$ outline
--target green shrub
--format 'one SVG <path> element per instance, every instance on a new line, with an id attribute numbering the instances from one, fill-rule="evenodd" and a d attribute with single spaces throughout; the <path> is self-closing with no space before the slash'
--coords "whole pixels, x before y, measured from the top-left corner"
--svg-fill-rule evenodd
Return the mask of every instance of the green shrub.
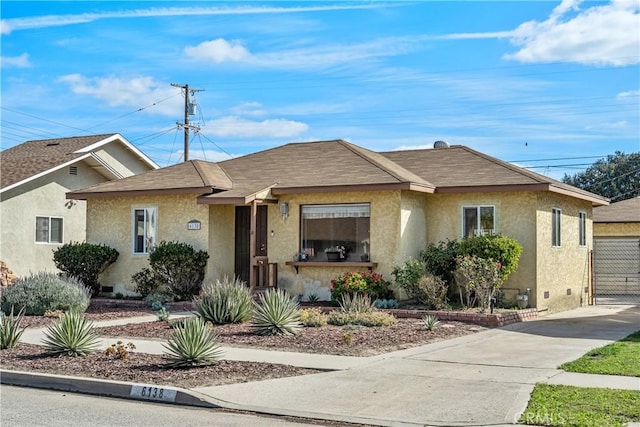
<path id="1" fill-rule="evenodd" d="M 399 304 L 397 300 L 393 299 L 376 299 L 373 303 L 374 307 L 378 309 L 395 309 L 399 307 Z"/>
<path id="2" fill-rule="evenodd" d="M 172 294 L 178 300 L 189 300 L 200 292 L 205 273 L 206 264 L 209 257 L 206 251 L 196 251 L 190 244 L 179 242 L 168 242 L 162 241 L 157 247 L 153 249 L 149 255 L 149 263 L 155 282 L 165 284 L 168 292 Z"/>
<path id="3" fill-rule="evenodd" d="M 164 306 L 154 312 L 158 321 L 163 322 L 165 322 L 169 320 L 170 314 L 169 310 L 165 307 Z"/>
<path id="4" fill-rule="evenodd" d="M 502 281 L 505 281 L 511 274 L 517 270 L 522 251 L 522 247 L 515 239 L 502 235 L 494 235 L 490 236 L 481 236 L 468 238 L 461 240 L 458 255 L 473 255 L 479 258 L 486 259 L 491 259 L 499 263 L 500 274 Z"/>
<path id="5" fill-rule="evenodd" d="M 154 311 L 166 306 L 169 303 L 174 301 L 173 295 L 167 295 L 166 293 L 158 292 L 153 292 L 144 298 L 145 303 Z"/>
<path id="6" fill-rule="evenodd" d="M 259 296 L 260 303 L 254 302 L 254 314 L 251 324 L 255 333 L 259 335 L 294 335 L 300 332 L 302 325 L 300 319 L 300 312 L 299 305 L 295 298 L 291 296 L 281 289 L 270 289 Z"/>
<path id="7" fill-rule="evenodd" d="M 240 279 L 236 277 L 232 282 L 226 276 L 221 283 L 218 279 L 215 283 L 209 283 L 204 285 L 199 295 L 194 298 L 194 306 L 197 313 L 204 321 L 208 321 L 214 324 L 243 323 L 251 319 L 253 307 L 253 300 L 250 291 Z"/>
<path id="8" fill-rule="evenodd" d="M 14 317 L 14 311 L 12 307 L 9 315 L 6 315 L 2 312 L 0 312 L 0 350 L 9 349 L 15 347 L 19 342 L 24 331 L 24 328 L 20 330 L 20 326 L 24 313 L 24 309 L 21 309 L 16 317 Z"/>
<path id="9" fill-rule="evenodd" d="M 430 273 L 435 276 L 439 277 L 447 284 L 453 283 L 453 273 L 456 268 L 455 258 L 459 254 L 460 246 L 460 242 L 456 240 L 447 240 L 446 242 L 442 241 L 436 244 L 432 243 L 428 245 L 426 249 L 422 251 L 420 257 L 424 261 L 426 272 Z"/>
<path id="10" fill-rule="evenodd" d="M 409 296 L 417 301 L 418 303 L 423 304 L 433 309 L 440 310 L 446 308 L 447 304 L 447 296 L 448 288 L 443 279 L 430 273 L 426 273 L 420 278 L 416 284 L 408 285 L 404 288 Z"/>
<path id="11" fill-rule="evenodd" d="M 99 275 L 110 265 L 116 261 L 119 255 L 118 251 L 108 246 L 101 244 L 97 244 L 72 242 L 65 244 L 54 250 L 53 260 L 56 267 L 66 275 L 79 279 L 82 283 L 90 288 L 93 295 L 97 294 L 100 290 Z"/>
<path id="12" fill-rule="evenodd" d="M 79 313 L 72 311 L 67 313 L 58 321 L 51 325 L 45 333 L 44 343 L 48 353 L 55 355 L 65 354 L 71 356 L 84 356 L 97 350 L 99 341 L 98 337 L 94 330 L 92 322 L 90 322 Z"/>
<path id="13" fill-rule="evenodd" d="M 167 343 L 163 345 L 168 352 L 164 354 L 168 361 L 167 366 L 180 368 L 187 367 L 201 366 L 215 364 L 222 356 L 223 352 L 218 341 L 218 338 L 214 331 L 200 318 L 185 318 L 181 323 L 180 327 L 174 327 Z"/>
<path id="14" fill-rule="evenodd" d="M 368 295 L 364 295 L 359 293 L 356 293 L 352 295 L 346 294 L 342 295 L 341 299 L 339 303 L 342 311 L 350 313 L 366 313 L 374 311 L 374 307 L 372 302 Z"/>
<path id="15" fill-rule="evenodd" d="M 410 298 L 413 298 L 411 290 L 416 287 L 419 281 L 425 273 L 425 266 L 424 262 L 418 259 L 410 258 L 401 266 L 394 266 L 392 273 L 395 279 L 395 283 L 400 287 L 406 291 Z"/>
<path id="16" fill-rule="evenodd" d="M 342 274 L 331 281 L 331 295 L 333 301 L 340 301 L 341 297 L 346 294 L 351 296 L 356 293 L 369 295 L 373 299 L 390 299 L 394 297 L 393 290 L 390 289 L 390 284 L 381 274 L 370 271 L 365 271 L 361 272 L 349 272 Z"/>
<path id="17" fill-rule="evenodd" d="M 481 311 L 485 310 L 489 307 L 491 299 L 503 281 L 500 272 L 499 262 L 492 259 L 486 259 L 478 257 L 474 255 L 457 256 L 456 283 L 459 288 L 461 303 L 468 307 L 472 307 L 477 303 Z"/>
<path id="18" fill-rule="evenodd" d="M 398 321 L 394 316 L 389 313 L 379 311 L 365 312 L 347 312 L 339 310 L 333 310 L 327 317 L 328 323 L 336 326 L 355 325 L 368 327 L 381 326 L 389 326 L 394 324 Z"/>
<path id="19" fill-rule="evenodd" d="M 322 327 L 327 325 L 327 315 L 323 314 L 321 310 L 317 308 L 309 308 L 300 310 L 300 320 L 302 324 L 306 327 Z"/>
<path id="20" fill-rule="evenodd" d="M 154 294 L 159 293 L 160 285 L 161 285 L 156 276 L 151 269 L 147 268 L 143 268 L 143 269 L 133 274 L 131 278 L 135 285 L 135 291 L 142 296 L 146 300 L 147 297 Z"/>
<path id="21" fill-rule="evenodd" d="M 13 307 L 24 307 L 24 314 L 28 316 L 33 315 L 43 316 L 47 311 L 53 310 L 85 312 L 90 303 L 90 290 L 84 286 L 75 278 L 61 277 L 53 273 L 41 272 L 17 279 L 12 286 L 3 291 L 1 303 L 2 311 L 7 314 Z"/>

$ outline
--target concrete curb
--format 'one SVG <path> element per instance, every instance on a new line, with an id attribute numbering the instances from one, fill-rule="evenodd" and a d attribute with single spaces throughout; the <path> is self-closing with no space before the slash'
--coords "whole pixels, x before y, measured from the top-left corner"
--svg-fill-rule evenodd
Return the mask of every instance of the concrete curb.
<path id="1" fill-rule="evenodd" d="M 219 408 L 223 406 L 216 403 L 214 399 L 196 392 L 172 386 L 163 388 L 176 391 L 175 400 L 171 402 L 166 400 L 138 397 L 131 394 L 134 386 L 151 386 L 143 384 L 137 384 L 115 381 L 58 375 L 54 374 L 47 374 L 18 371 L 0 370 L 0 384 L 70 392 L 135 400 L 193 406 L 211 408 Z"/>
<path id="2" fill-rule="evenodd" d="M 348 416 L 337 414 L 290 410 L 271 410 L 265 407 L 237 404 L 225 401 L 191 390 L 170 386 L 151 386 L 176 391 L 175 400 L 170 401 L 139 397 L 133 395 L 133 387 L 150 386 L 148 385 L 106 380 L 19 371 L 0 370 L 0 384 L 7 385 L 92 395 L 131 400 L 215 409 L 226 409 L 260 414 L 291 417 L 315 420 L 332 421 L 380 426 L 411 427 L 424 427 L 423 423 L 402 422 L 390 420 L 383 420 L 364 417 Z"/>

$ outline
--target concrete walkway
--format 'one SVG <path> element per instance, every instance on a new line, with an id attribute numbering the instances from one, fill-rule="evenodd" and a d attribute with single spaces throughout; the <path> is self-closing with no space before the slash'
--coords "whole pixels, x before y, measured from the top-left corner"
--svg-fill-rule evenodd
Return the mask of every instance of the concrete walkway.
<path id="1" fill-rule="evenodd" d="M 325 373 L 247 383 L 198 388 L 186 391 L 202 403 L 257 412 L 377 425 L 410 426 L 415 425 L 452 426 L 507 425 L 516 423 L 519 415 L 526 407 L 531 392 L 536 382 L 640 390 L 640 378 L 567 373 L 557 369 L 560 364 L 578 358 L 590 349 L 607 344 L 640 329 L 640 306 L 595 306 L 586 307 L 500 328 L 409 349 L 366 358 L 321 355 L 234 348 L 225 348 L 227 359 L 271 362 L 329 370 Z M 163 353 L 162 342 L 135 340 L 138 352 Z M 43 330 L 26 330 L 22 341 L 39 344 Z M 152 315 L 134 321 L 156 320 Z M 111 339 L 102 343 L 105 348 L 115 340 Z M 101 327 L 115 322 L 111 321 L 96 324 Z"/>

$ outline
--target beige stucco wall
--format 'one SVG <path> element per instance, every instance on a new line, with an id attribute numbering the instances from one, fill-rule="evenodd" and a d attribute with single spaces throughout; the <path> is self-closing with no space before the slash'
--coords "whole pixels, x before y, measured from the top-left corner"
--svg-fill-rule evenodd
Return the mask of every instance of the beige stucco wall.
<path id="1" fill-rule="evenodd" d="M 36 216 L 63 217 L 63 240 L 66 244 L 71 241 L 85 241 L 85 201 L 70 201 L 65 198 L 65 192 L 82 188 L 104 181 L 106 179 L 81 161 L 73 165 L 78 167 L 77 175 L 70 175 L 68 166 L 2 193 L 0 205 L 0 257 L 17 276 L 27 275 L 31 272 L 46 271 L 58 271 L 53 262 L 53 251 L 62 244 L 35 243 L 35 228 Z"/>
<path id="2" fill-rule="evenodd" d="M 119 251 L 119 259 L 103 273 L 100 281 L 102 285 L 112 286 L 132 292 L 136 287 L 131 281 L 131 275 L 145 267 L 148 267 L 148 255 L 140 254 L 133 254 L 133 212 L 134 208 L 157 207 L 157 241 L 178 241 L 188 243 L 197 250 L 207 250 L 211 256 L 216 256 L 208 249 L 209 233 L 209 206 L 196 204 L 196 195 L 178 195 L 170 196 L 121 197 L 110 199 L 91 199 L 87 201 L 87 241 L 94 243 L 103 243 Z M 187 230 L 187 223 L 194 219 L 201 222 L 201 230 Z M 210 275 L 205 280 L 211 280 Z"/>
<path id="3" fill-rule="evenodd" d="M 534 192 L 506 192 L 500 193 L 435 194 L 427 196 L 427 218 L 428 226 L 427 237 L 428 243 L 437 243 L 441 241 L 460 239 L 463 233 L 462 228 L 463 207 L 483 205 L 495 207 L 496 232 L 513 238 L 521 244 L 523 249 L 518 268 L 503 285 L 506 297 L 512 299 L 520 292 L 525 292 L 527 288 L 534 290 L 536 286 L 536 218 L 535 214 L 536 196 Z"/>
<path id="4" fill-rule="evenodd" d="M 233 278 L 235 273 L 234 263 L 235 249 L 235 206 L 229 205 L 209 205 L 209 250 L 210 258 L 208 263 L 207 280 L 221 279 L 225 277 Z"/>
<path id="5" fill-rule="evenodd" d="M 96 156 L 107 163 L 110 167 L 116 171 L 121 175 L 125 177 L 141 173 L 150 170 L 149 165 L 134 155 L 134 153 L 127 149 L 120 143 L 112 142 L 95 151 Z"/>
<path id="6" fill-rule="evenodd" d="M 594 237 L 640 237 L 640 223 L 593 223 L 593 233 Z"/>
<path id="7" fill-rule="evenodd" d="M 538 226 L 537 249 L 537 267 L 538 285 L 533 296 L 533 302 L 538 309 L 553 312 L 565 310 L 577 307 L 588 302 L 587 296 L 589 281 L 589 253 L 592 248 L 593 237 L 592 214 L 591 203 L 558 194 L 546 192 L 540 192 L 537 198 L 537 222 Z M 552 247 L 552 208 L 561 208 L 561 247 Z M 586 234 L 586 246 L 579 246 L 579 212 L 587 213 Z M 572 295 L 567 295 L 569 289 Z"/>
<path id="8" fill-rule="evenodd" d="M 356 267 L 345 267 L 338 263 L 327 263 L 327 266 L 319 267 L 301 266 L 298 275 L 293 267 L 284 264 L 300 251 L 300 206 L 307 204 L 370 203 L 371 208 L 370 219 L 370 261 L 379 263 L 375 271 L 383 274 L 387 280 L 391 280 L 391 270 L 398 259 L 402 229 L 400 219 L 401 215 L 402 197 L 400 191 L 381 191 L 379 192 L 325 193 L 286 196 L 281 198 L 279 202 L 287 202 L 289 206 L 289 216 L 284 220 L 280 214 L 279 205 L 270 205 L 268 210 L 269 214 L 268 253 L 270 262 L 277 262 L 279 271 L 279 286 L 297 295 L 302 293 L 304 280 L 318 281 L 329 288 L 331 279 L 347 271 L 357 270 Z M 405 222 L 405 232 L 415 229 L 420 220 L 408 218 Z"/>

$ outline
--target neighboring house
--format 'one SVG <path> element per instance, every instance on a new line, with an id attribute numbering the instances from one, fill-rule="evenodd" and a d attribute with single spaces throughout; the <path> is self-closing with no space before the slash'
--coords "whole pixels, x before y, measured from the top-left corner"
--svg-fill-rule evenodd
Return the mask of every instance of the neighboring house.
<path id="1" fill-rule="evenodd" d="M 66 199 L 65 193 L 106 181 L 116 180 L 159 167 L 118 133 L 77 137 L 29 141 L 0 152 L 0 222 L 1 226 L 0 245 L 0 257 L 15 274 L 20 276 L 39 271 L 55 271 L 52 251 L 64 243 L 74 241 L 83 242 L 86 238 L 86 202 Z"/>
<path id="2" fill-rule="evenodd" d="M 594 298 L 596 303 L 640 303 L 640 196 L 630 199 L 595 208 L 593 212 L 594 256 Z"/>
<path id="3" fill-rule="evenodd" d="M 538 308 L 559 311 L 584 304 L 589 281 L 589 255 L 592 239 L 592 206 L 608 204 L 606 199 L 461 146 L 417 150 L 377 153 L 341 140 L 304 143 L 295 143 L 217 163 L 190 161 L 116 181 L 100 184 L 67 194 L 67 198 L 87 200 L 87 240 L 108 244 L 120 251 L 120 259 L 108 269 L 101 282 L 132 291 L 131 274 L 148 265 L 147 253 L 159 241 L 182 241 L 209 252 L 206 280 L 236 275 L 259 287 L 273 281 L 294 294 L 327 296 L 331 279 L 344 271 L 372 269 L 391 279 L 392 268 L 417 255 L 430 243 L 477 234 L 501 233 L 516 238 L 524 247 L 518 270 L 504 286 L 514 292 L 530 290 L 530 303 Z M 344 262 L 328 262 L 324 250 L 339 244 L 351 252 Z"/>

